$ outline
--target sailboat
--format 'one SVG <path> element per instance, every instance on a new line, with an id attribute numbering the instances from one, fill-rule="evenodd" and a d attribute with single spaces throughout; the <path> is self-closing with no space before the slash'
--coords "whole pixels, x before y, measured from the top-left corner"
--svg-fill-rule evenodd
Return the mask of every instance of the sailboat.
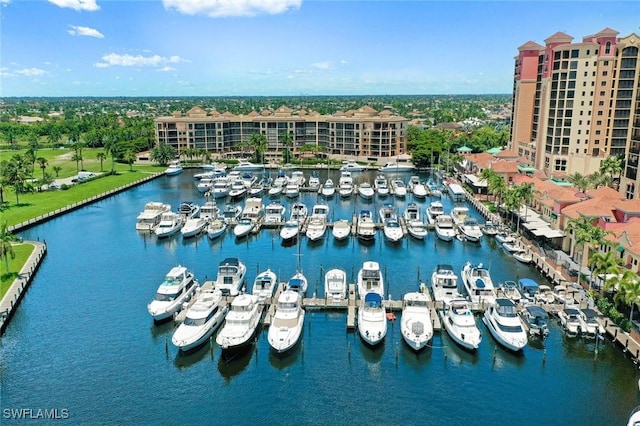
<path id="1" fill-rule="evenodd" d="M 298 292 L 304 298 L 308 285 L 308 281 L 302 271 L 301 263 L 300 242 L 300 237 L 297 240 L 297 247 L 298 251 L 297 256 L 297 263 L 296 272 L 289 280 L 286 285 L 285 290 L 292 290 Z"/>

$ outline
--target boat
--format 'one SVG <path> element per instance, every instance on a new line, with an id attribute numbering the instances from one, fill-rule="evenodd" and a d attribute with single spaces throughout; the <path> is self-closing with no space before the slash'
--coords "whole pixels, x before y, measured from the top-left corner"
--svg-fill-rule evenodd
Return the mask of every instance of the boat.
<path id="1" fill-rule="evenodd" d="M 290 181 L 286 186 L 284 190 L 284 193 L 287 198 L 296 198 L 298 197 L 300 193 L 300 189 L 299 185 L 295 182 Z"/>
<path id="2" fill-rule="evenodd" d="M 275 290 L 277 286 L 277 277 L 275 273 L 269 269 L 259 273 L 254 280 L 252 290 L 252 294 L 258 297 L 258 303 L 266 303 L 266 300 L 272 298 Z"/>
<path id="3" fill-rule="evenodd" d="M 563 285 L 556 285 L 553 290 L 556 303 L 563 305 L 566 307 L 574 307 L 578 305 L 578 304 L 575 298 L 575 292 L 571 289 L 567 288 L 567 286 Z"/>
<path id="4" fill-rule="evenodd" d="M 182 216 L 184 222 L 185 221 L 192 218 L 199 217 L 200 211 L 200 206 L 194 202 L 188 201 L 184 201 L 186 202 L 181 202 L 178 209 L 178 213 Z"/>
<path id="5" fill-rule="evenodd" d="M 455 237 L 455 231 L 453 221 L 450 215 L 442 215 L 437 216 L 435 224 L 435 228 L 436 234 L 438 238 L 444 241 L 452 241 Z"/>
<path id="6" fill-rule="evenodd" d="M 340 167 L 340 171 L 359 172 L 366 170 L 366 167 L 361 165 L 354 161 L 347 161 L 342 163 L 344 164 Z"/>
<path id="7" fill-rule="evenodd" d="M 457 206 L 453 208 L 451 212 L 451 216 L 455 225 L 459 226 L 463 224 L 467 218 L 469 214 L 469 208 L 464 206 Z"/>
<path id="8" fill-rule="evenodd" d="M 221 214 L 220 210 L 214 201 L 208 201 L 200 207 L 200 217 L 206 219 L 211 220 L 218 219 Z"/>
<path id="9" fill-rule="evenodd" d="M 510 299 L 516 304 L 520 303 L 523 299 L 521 292 L 518 288 L 518 284 L 513 281 L 508 280 L 499 284 L 496 290 L 496 295 L 501 297 Z"/>
<path id="10" fill-rule="evenodd" d="M 398 198 L 403 198 L 405 197 L 407 193 L 407 189 L 405 183 L 400 179 L 393 179 L 391 182 L 391 187 L 393 190 L 394 195 Z"/>
<path id="11" fill-rule="evenodd" d="M 264 169 L 264 165 L 252 163 L 244 160 L 240 160 L 238 164 L 234 167 L 233 168 L 234 171 L 261 171 Z"/>
<path id="12" fill-rule="evenodd" d="M 418 292 L 409 292 L 404 295 L 401 322 L 401 334 L 406 344 L 415 351 L 423 349 L 433 337 L 433 325 L 431 319 L 429 304 L 429 298 L 426 294 Z"/>
<path id="13" fill-rule="evenodd" d="M 198 287 L 198 283 L 192 272 L 188 271 L 186 267 L 179 265 L 172 268 L 165 276 L 163 281 L 158 288 L 154 299 L 148 305 L 148 311 L 155 321 L 160 321 L 170 318 L 182 309 L 182 304 L 190 300 Z"/>
<path id="14" fill-rule="evenodd" d="M 492 335 L 499 344 L 512 351 L 516 352 L 520 351 L 526 346 L 528 339 L 520 317 L 518 316 L 515 303 L 511 300 L 506 298 L 496 298 L 495 303 L 485 310 L 483 320 Z"/>
<path id="15" fill-rule="evenodd" d="M 199 173 L 197 173 L 193 175 L 194 179 L 199 180 L 207 179 L 212 180 L 218 177 L 214 171 L 215 170 L 206 170 L 206 171 Z"/>
<path id="16" fill-rule="evenodd" d="M 339 241 L 345 240 L 350 236 L 351 232 L 351 226 L 349 222 L 345 219 L 341 219 L 333 223 L 332 233 L 335 239 Z"/>
<path id="17" fill-rule="evenodd" d="M 580 333 L 582 324 L 580 320 L 580 311 L 575 308 L 564 308 L 558 312 L 558 316 L 560 320 L 561 325 L 565 333 L 569 337 L 576 337 Z"/>
<path id="18" fill-rule="evenodd" d="M 280 170 L 277 174 L 275 179 L 274 179 L 271 187 L 268 192 L 268 194 L 271 198 L 275 198 L 281 195 L 289 180 L 284 171 Z"/>
<path id="19" fill-rule="evenodd" d="M 521 263 L 528 264 L 532 262 L 533 258 L 531 253 L 527 253 L 525 250 L 521 249 L 516 251 L 512 253 L 512 256 Z"/>
<path id="20" fill-rule="evenodd" d="M 313 171 L 308 181 L 308 186 L 310 191 L 317 191 L 320 187 L 320 180 L 317 171 Z"/>
<path id="21" fill-rule="evenodd" d="M 284 186 L 274 184 L 268 191 L 268 194 L 270 198 L 275 198 L 279 197 L 282 193 L 284 189 Z"/>
<path id="22" fill-rule="evenodd" d="M 374 222 L 372 216 L 371 211 L 367 210 L 361 210 L 359 216 L 358 215 L 357 229 L 356 231 L 358 239 L 364 242 L 369 242 L 374 241 L 376 231 Z"/>
<path id="23" fill-rule="evenodd" d="M 386 240 L 395 243 L 399 242 L 404 237 L 404 233 L 397 218 L 393 217 L 394 218 L 389 218 L 384 222 L 383 229 L 383 233 Z"/>
<path id="24" fill-rule="evenodd" d="M 317 241 L 323 238 L 325 234 L 327 225 L 327 219 L 329 211 L 329 206 L 325 204 L 317 204 L 313 206 L 311 215 L 309 221 L 307 225 L 306 234 L 307 238 L 311 241 Z"/>
<path id="25" fill-rule="evenodd" d="M 358 311 L 358 315 L 357 326 L 360 337 L 370 346 L 375 346 L 383 340 L 387 331 L 387 322 L 386 311 L 382 301 L 382 296 L 376 292 L 368 292 L 361 301 Z"/>
<path id="26" fill-rule="evenodd" d="M 220 262 L 215 283 L 215 288 L 221 290 L 223 295 L 228 295 L 235 296 L 240 293 L 245 284 L 246 265 L 236 257 L 229 257 Z"/>
<path id="27" fill-rule="evenodd" d="M 209 192 L 213 197 L 215 199 L 224 198 L 228 196 L 231 187 L 231 183 L 227 177 L 220 177 L 215 180 L 212 187 L 210 188 Z"/>
<path id="28" fill-rule="evenodd" d="M 183 238 L 190 238 L 198 235 L 202 233 L 205 229 L 209 223 L 210 220 L 200 217 L 193 218 L 187 219 L 180 231 Z"/>
<path id="29" fill-rule="evenodd" d="M 160 223 L 163 213 L 171 211 L 171 205 L 160 202 L 150 202 L 146 203 L 143 211 L 137 216 L 136 223 L 136 230 L 141 231 L 153 231 Z"/>
<path id="30" fill-rule="evenodd" d="M 252 219 L 245 217 L 241 217 L 237 222 L 233 230 L 235 237 L 239 239 L 247 236 L 255 229 L 256 223 Z"/>
<path id="31" fill-rule="evenodd" d="M 512 235 L 510 232 L 504 231 L 499 231 L 495 236 L 496 241 L 501 244 L 508 243 L 514 243 L 516 240 Z"/>
<path id="32" fill-rule="evenodd" d="M 301 224 L 305 222 L 308 214 L 308 210 L 305 204 L 301 202 L 297 202 L 292 205 L 290 219 L 293 220 L 297 220 Z"/>
<path id="33" fill-rule="evenodd" d="M 340 197 L 345 198 L 350 197 L 353 193 L 353 180 L 351 174 L 351 172 L 347 171 L 342 171 L 341 176 L 339 180 L 338 191 Z"/>
<path id="34" fill-rule="evenodd" d="M 294 170 L 291 174 L 291 179 L 290 177 L 289 183 L 294 182 L 298 185 L 299 189 L 305 185 L 306 181 L 303 171 L 298 170 Z"/>
<path id="35" fill-rule="evenodd" d="M 247 188 L 242 180 L 236 180 L 231 184 L 228 195 L 233 200 L 238 200 L 242 198 L 246 195 L 247 195 Z"/>
<path id="36" fill-rule="evenodd" d="M 484 226 L 482 229 L 482 231 L 485 235 L 490 236 L 496 236 L 498 232 L 498 228 L 494 225 L 492 221 L 486 221 Z"/>
<path id="37" fill-rule="evenodd" d="M 183 219 L 180 214 L 173 212 L 166 212 L 162 214 L 161 219 L 158 225 L 154 230 L 154 232 L 158 238 L 163 238 L 168 237 L 175 234 L 180 231 L 183 225 Z"/>
<path id="38" fill-rule="evenodd" d="M 374 183 L 374 188 L 377 193 L 378 193 L 379 197 L 383 198 L 387 196 L 389 193 L 389 188 L 387 180 L 385 176 L 383 175 L 379 175 L 375 178 Z"/>
<path id="39" fill-rule="evenodd" d="M 335 268 L 337 269 L 331 269 L 325 274 L 324 281 L 324 291 L 326 299 L 332 302 L 339 302 L 346 299 L 348 286 L 347 281 L 347 276 L 344 270 Z"/>
<path id="40" fill-rule="evenodd" d="M 600 335 L 600 336 L 604 335 L 605 331 L 603 326 L 597 321 L 598 313 L 592 309 L 587 308 L 583 309 L 579 309 L 579 316 L 581 323 L 581 333 L 582 337 L 589 339 L 593 339 Z"/>
<path id="41" fill-rule="evenodd" d="M 421 221 L 420 209 L 418 207 L 416 203 L 412 202 L 411 202 L 409 203 L 408 203 L 406 208 L 403 214 L 403 217 L 406 223 L 410 222 L 411 221 Z"/>
<path id="42" fill-rule="evenodd" d="M 410 172 L 416 169 L 413 164 L 404 162 L 389 162 L 382 167 L 378 170 L 383 173 L 391 173 Z"/>
<path id="43" fill-rule="evenodd" d="M 365 200 L 372 200 L 375 194 L 374 188 L 372 186 L 369 182 L 364 182 L 359 185 L 357 190 L 360 197 Z"/>
<path id="44" fill-rule="evenodd" d="M 379 263 L 374 261 L 365 261 L 357 276 L 357 289 L 360 299 L 364 299 L 365 295 L 371 292 L 374 292 L 378 294 L 382 297 L 384 297 L 384 283 Z"/>
<path id="45" fill-rule="evenodd" d="M 459 225 L 459 229 L 467 241 L 475 242 L 479 242 L 482 238 L 483 234 L 478 223 L 476 219 L 472 218 L 466 218 L 463 223 Z"/>
<path id="46" fill-rule="evenodd" d="M 630 412 L 628 420 L 627 425 L 628 426 L 640 426 L 640 405 Z M 640 388 L 640 383 L 639 386 Z"/>
<path id="47" fill-rule="evenodd" d="M 442 195 L 442 191 L 440 186 L 430 178 L 427 182 L 427 184 L 426 185 L 429 191 L 429 196 L 434 197 L 440 198 Z"/>
<path id="48" fill-rule="evenodd" d="M 434 224 L 436 222 L 436 218 L 441 215 L 445 214 L 444 210 L 443 205 L 440 201 L 432 201 L 427 209 L 427 219 L 430 223 Z"/>
<path id="49" fill-rule="evenodd" d="M 434 298 L 436 302 L 442 302 L 445 306 L 452 300 L 463 298 L 462 297 L 458 290 L 458 278 L 454 271 L 452 266 L 447 264 L 438 264 L 432 274 L 431 279 L 431 287 Z"/>
<path id="50" fill-rule="evenodd" d="M 279 295 L 275 312 L 268 330 L 268 341 L 271 348 L 278 354 L 283 354 L 293 348 L 299 340 L 302 334 L 305 312 L 302 308 L 302 295 L 296 291 L 286 290 Z"/>
<path id="51" fill-rule="evenodd" d="M 234 234 L 238 239 L 246 236 L 254 230 L 258 226 L 264 215 L 264 208 L 261 198 L 248 198 L 245 203 L 240 219 L 234 228 Z"/>
<path id="52" fill-rule="evenodd" d="M 245 172 L 241 177 L 241 181 L 247 190 L 248 190 L 258 183 L 258 178 L 254 174 L 249 172 Z"/>
<path id="53" fill-rule="evenodd" d="M 238 220 L 242 213 L 242 207 L 237 205 L 227 204 L 223 211 L 223 218 L 227 224 L 233 224 Z"/>
<path id="54" fill-rule="evenodd" d="M 330 198 L 334 196 L 335 192 L 335 187 L 333 182 L 331 179 L 327 179 L 322 187 L 321 194 L 326 198 Z"/>
<path id="55" fill-rule="evenodd" d="M 177 328 L 173 334 L 171 341 L 180 351 L 185 352 L 195 349 L 207 342 L 209 339 L 223 323 L 228 310 L 228 305 L 222 301 L 222 294 L 220 290 L 210 287 L 197 292 L 195 302 L 187 308 L 185 319 Z"/>
<path id="56" fill-rule="evenodd" d="M 178 175 L 179 174 L 183 172 L 183 169 L 179 160 L 173 160 L 165 170 L 165 175 L 170 176 Z"/>
<path id="57" fill-rule="evenodd" d="M 513 255 L 513 253 L 518 252 L 521 250 L 521 249 L 517 241 L 512 241 L 514 242 L 506 242 L 502 243 L 502 246 L 504 250 Z"/>
<path id="58" fill-rule="evenodd" d="M 265 187 L 265 185 L 261 182 L 253 184 L 251 187 L 248 188 L 248 195 L 251 197 L 257 197 L 263 194 Z"/>
<path id="59" fill-rule="evenodd" d="M 397 215 L 396 214 L 395 209 L 392 204 L 387 203 L 382 206 L 379 211 L 379 215 L 380 223 L 384 224 L 387 219 L 397 219 Z"/>
<path id="60" fill-rule="evenodd" d="M 482 338 L 480 331 L 477 326 L 468 301 L 464 299 L 452 299 L 449 303 L 445 305 L 442 314 L 442 323 L 447 333 L 457 344 L 466 349 L 473 351 L 477 350 Z"/>
<path id="61" fill-rule="evenodd" d="M 223 220 L 219 219 L 215 219 L 208 223 L 206 230 L 209 239 L 213 240 L 223 235 L 227 228 L 227 223 Z"/>
<path id="62" fill-rule="evenodd" d="M 286 289 L 298 292 L 304 297 L 306 293 L 308 285 L 307 279 L 304 275 L 300 269 L 289 279 L 286 284 Z"/>
<path id="63" fill-rule="evenodd" d="M 281 239 L 285 242 L 290 241 L 297 237 L 301 227 L 300 221 L 293 219 L 289 219 L 291 220 L 287 220 L 281 229 L 279 234 Z"/>
<path id="64" fill-rule="evenodd" d="M 528 329 L 529 336 L 536 337 L 542 339 L 546 338 L 549 333 L 548 323 L 549 315 L 547 311 L 541 307 L 534 305 L 528 305 L 522 310 L 520 314 Z"/>
<path id="65" fill-rule="evenodd" d="M 280 203 L 276 201 L 272 201 L 269 205 L 266 206 L 265 211 L 265 224 L 279 224 L 285 221 L 286 207 Z"/>
<path id="66" fill-rule="evenodd" d="M 427 236 L 428 232 L 425 224 L 421 221 L 417 220 L 413 220 L 406 223 L 408 232 L 412 237 L 417 239 L 422 240 Z"/>
<path id="67" fill-rule="evenodd" d="M 493 283 L 488 270 L 481 263 L 475 266 L 474 266 L 468 261 L 463 268 L 461 273 L 463 284 L 472 303 L 490 304 L 494 304 L 496 297 Z"/>
<path id="68" fill-rule="evenodd" d="M 538 292 L 534 297 L 534 303 L 539 304 L 551 304 L 555 303 L 555 297 L 552 290 L 549 286 L 545 285 L 539 285 Z"/>
<path id="69" fill-rule="evenodd" d="M 424 184 L 420 182 L 419 177 L 417 176 L 411 176 L 409 182 L 409 188 L 414 196 L 419 199 L 424 199 L 427 195 L 427 190 Z"/>
<path id="70" fill-rule="evenodd" d="M 196 185 L 197 190 L 202 193 L 206 193 L 210 191 L 213 186 L 215 182 L 215 178 L 211 177 L 212 178 L 202 178 Z"/>
<path id="71" fill-rule="evenodd" d="M 216 342 L 224 354 L 241 350 L 253 343 L 253 339 L 259 326 L 263 308 L 258 302 L 258 296 L 251 294 L 241 294 L 233 299 L 229 310 L 226 315 L 225 323 L 216 337 Z"/>

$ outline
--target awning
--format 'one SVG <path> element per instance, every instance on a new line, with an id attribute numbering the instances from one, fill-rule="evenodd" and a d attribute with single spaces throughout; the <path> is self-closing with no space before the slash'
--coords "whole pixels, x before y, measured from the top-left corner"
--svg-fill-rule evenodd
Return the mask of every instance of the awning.
<path id="1" fill-rule="evenodd" d="M 621 253 L 625 250 L 624 247 L 620 246 L 618 246 L 617 249 L 617 251 Z"/>
<path id="2" fill-rule="evenodd" d="M 566 235 L 562 232 L 554 229 L 548 228 L 541 228 L 532 230 L 532 233 L 536 236 L 542 236 L 546 238 L 554 238 L 563 237 Z"/>
<path id="3" fill-rule="evenodd" d="M 476 187 L 486 187 L 488 186 L 487 181 L 472 174 L 465 174 L 464 176 L 470 184 L 471 184 Z"/>

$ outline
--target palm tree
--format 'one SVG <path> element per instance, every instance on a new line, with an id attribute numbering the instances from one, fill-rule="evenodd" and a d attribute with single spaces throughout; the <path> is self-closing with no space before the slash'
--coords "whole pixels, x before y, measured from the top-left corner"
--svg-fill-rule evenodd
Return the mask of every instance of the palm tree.
<path id="1" fill-rule="evenodd" d="M 611 284 L 618 290 L 614 297 L 614 301 L 623 303 L 630 306 L 631 310 L 630 309 L 629 321 L 632 321 L 633 315 L 634 307 L 640 306 L 640 278 L 630 270 L 626 269 L 623 273 L 616 276 L 611 280 Z"/>
<path id="2" fill-rule="evenodd" d="M 112 167 L 111 168 L 111 173 L 115 173 L 115 157 L 119 151 L 119 144 L 117 138 L 111 134 L 107 133 L 104 138 L 103 142 L 104 144 L 104 148 L 105 152 L 109 154 L 111 158 Z"/>
<path id="3" fill-rule="evenodd" d="M 19 204 L 19 194 L 26 191 L 27 187 L 27 180 L 30 176 L 28 163 L 27 165 L 24 158 L 21 154 L 16 154 L 8 161 L 4 161 L 0 166 L 2 182 L 3 185 L 13 186 L 16 196 L 16 204 Z"/>
<path id="4" fill-rule="evenodd" d="M 80 170 L 80 168 L 79 164 L 82 159 L 82 155 L 77 152 L 75 153 L 74 153 L 71 159 L 71 160 L 76 162 L 77 170 L 78 173 Z"/>
<path id="5" fill-rule="evenodd" d="M 609 176 L 610 182 L 614 182 L 614 175 L 618 175 L 617 183 L 617 187 L 619 187 L 620 180 L 619 177 L 622 171 L 622 159 L 617 156 L 612 156 L 604 159 L 601 164 L 600 169 L 601 173 Z"/>
<path id="6" fill-rule="evenodd" d="M 134 150 L 128 149 L 124 154 L 124 160 L 130 167 L 130 171 L 132 171 L 132 166 L 136 159 L 136 154 L 132 151 Z"/>
<path id="7" fill-rule="evenodd" d="M 606 243 L 605 237 L 612 233 L 592 224 L 594 219 L 582 216 L 581 216 L 575 219 L 571 219 L 568 224 L 566 229 L 573 234 L 573 245 L 572 258 L 575 254 L 577 247 L 581 247 L 580 256 L 581 260 L 580 263 L 583 267 L 589 257 L 589 245 L 596 247 Z M 587 248 L 587 257 L 584 256 L 584 249 Z"/>
<path id="8" fill-rule="evenodd" d="M 293 144 L 293 140 L 291 134 L 288 132 L 283 132 L 279 137 L 280 141 L 285 148 L 284 149 L 284 160 L 285 164 L 290 162 L 290 153 L 289 149 Z"/>
<path id="9" fill-rule="evenodd" d="M 52 167 L 53 171 L 56 173 L 56 177 L 59 177 L 59 173 L 62 169 L 62 167 L 58 165 L 56 165 Z"/>
<path id="10" fill-rule="evenodd" d="M 174 159 L 176 154 L 174 148 L 164 143 L 160 143 L 158 146 L 154 147 L 151 151 L 151 158 L 162 166 L 167 165 L 170 161 Z"/>
<path id="11" fill-rule="evenodd" d="M 102 171 L 103 173 L 103 161 L 106 160 L 107 157 L 106 153 L 102 152 L 98 152 L 96 155 L 96 157 L 100 162 L 101 173 Z"/>
<path id="12" fill-rule="evenodd" d="M 583 175 L 578 172 L 569 175 L 567 179 L 581 192 L 585 192 L 592 187 L 592 183 L 587 176 Z"/>
<path id="13" fill-rule="evenodd" d="M 43 174 L 43 180 L 44 178 L 45 170 L 48 164 L 48 162 L 45 158 L 41 157 L 38 157 L 36 161 L 41 169 Z"/>
<path id="14" fill-rule="evenodd" d="M 16 256 L 12 243 L 20 241 L 20 239 L 15 235 L 11 233 L 8 229 L 7 223 L 5 221 L 0 228 L 0 259 L 5 259 L 7 274 L 9 271 L 9 256 L 13 260 Z"/>
<path id="15" fill-rule="evenodd" d="M 606 286 L 607 276 L 616 276 L 620 274 L 620 268 L 624 262 L 620 258 L 615 256 L 614 251 L 608 251 L 605 255 L 600 251 L 598 251 L 589 258 L 589 264 L 591 271 L 590 288 L 594 281 L 594 277 L 603 276 L 603 283 L 606 285 L 600 285 L 601 289 Z"/>
<path id="16" fill-rule="evenodd" d="M 258 133 L 253 133 L 249 135 L 248 144 L 255 150 L 255 154 L 256 162 L 260 163 L 264 163 L 264 153 L 268 147 L 267 143 L 267 139 L 265 135 Z"/>

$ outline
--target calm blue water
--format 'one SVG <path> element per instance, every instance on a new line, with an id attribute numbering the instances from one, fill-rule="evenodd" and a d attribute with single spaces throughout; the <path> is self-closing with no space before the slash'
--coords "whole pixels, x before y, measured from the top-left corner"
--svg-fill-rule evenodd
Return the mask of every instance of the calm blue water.
<path id="1" fill-rule="evenodd" d="M 398 321 L 390 327 L 384 345 L 374 350 L 364 345 L 355 333 L 346 333 L 346 313 L 307 312 L 302 345 L 284 359 L 271 355 L 264 330 L 251 352 L 228 363 L 221 360 L 219 348 L 207 345 L 192 355 L 179 355 L 170 342 L 173 324 L 154 325 L 145 308 L 167 270 L 179 263 L 191 268 L 201 281 L 215 276 L 219 261 L 233 255 L 247 263 L 249 284 L 258 271 L 270 266 L 283 281 L 295 273 L 297 246 L 282 247 L 276 230 L 267 230 L 239 243 L 230 235 L 212 243 L 206 237 L 184 243 L 179 237 L 162 242 L 134 231 L 135 219 L 147 201 L 165 201 L 176 207 L 183 200 L 203 201 L 188 170 L 182 176 L 161 178 L 21 233 L 22 238 L 46 240 L 50 251 L 0 343 L 0 408 L 67 409 L 73 424 L 243 424 L 263 421 L 272 424 L 421 424 L 476 425 L 501 423 L 532 424 L 625 424 L 628 412 L 637 405 L 637 369 L 608 341 L 600 345 L 598 363 L 594 363 L 594 342 L 564 339 L 555 322 L 546 342 L 528 345 L 523 355 L 515 355 L 498 348 L 482 324 L 483 342 L 477 354 L 469 354 L 455 346 L 444 332 L 433 337 L 432 347 L 416 355 L 402 344 Z M 489 264 L 495 282 L 527 276 L 544 282 L 534 270 L 511 259 L 490 240 L 480 245 L 438 242 L 432 233 L 424 243 L 405 239 L 401 245 L 389 246 L 379 234 L 374 245 L 364 246 L 355 240 L 338 245 L 330 238 L 317 245 L 301 240 L 301 264 L 310 282 L 309 292 L 322 295 L 322 271 L 342 266 L 353 279 L 364 260 L 380 261 L 386 275 L 390 296 L 395 299 L 418 288 L 419 280 L 427 281 L 436 263 L 451 263 L 458 271 L 467 260 Z M 342 201 L 337 197 L 329 202 L 334 219 L 347 218 L 364 206 L 378 212 L 381 202 Z M 301 198 L 311 208 L 317 195 L 306 194 Z M 402 212 L 407 203 L 387 198 Z M 353 176 L 372 181 L 372 173 Z M 12 424 L 3 416 L 1 424 Z"/>

